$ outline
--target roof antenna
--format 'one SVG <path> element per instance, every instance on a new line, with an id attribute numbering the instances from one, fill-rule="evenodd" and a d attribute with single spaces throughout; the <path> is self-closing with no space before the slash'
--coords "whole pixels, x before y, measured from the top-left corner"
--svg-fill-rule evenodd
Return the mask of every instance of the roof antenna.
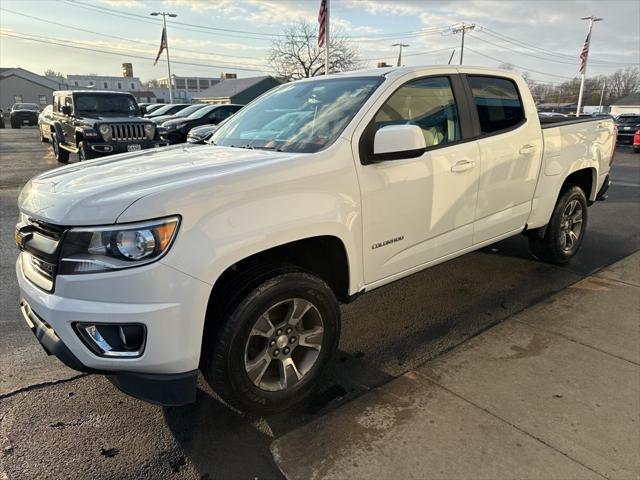
<path id="1" fill-rule="evenodd" d="M 450 65 L 456 50 L 455 48 L 454 48 L 449 59 L 448 64 Z"/>

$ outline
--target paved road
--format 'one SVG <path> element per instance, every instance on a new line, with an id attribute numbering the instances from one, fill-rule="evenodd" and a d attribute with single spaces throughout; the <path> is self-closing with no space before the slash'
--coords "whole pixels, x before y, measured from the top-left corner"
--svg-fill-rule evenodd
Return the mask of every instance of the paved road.
<path id="1" fill-rule="evenodd" d="M 17 314 L 17 290 L 13 270 L 15 254 L 11 232 L 17 215 L 15 204 L 20 187 L 32 175 L 55 166 L 49 147 L 38 142 L 36 129 L 0 130 L 0 249 L 1 255 L 0 288 L 0 480 L 4 469 L 8 478 L 31 478 L 44 471 L 54 478 L 280 478 L 267 448 L 272 439 L 423 363 L 505 318 L 585 277 L 590 273 L 640 249 L 640 155 L 619 147 L 612 175 L 614 183 L 608 201 L 597 203 L 590 211 L 590 226 L 581 253 L 569 267 L 559 268 L 537 262 L 528 257 L 525 238 L 516 237 L 420 273 L 366 295 L 343 309 L 343 332 L 338 360 L 327 376 L 326 387 L 312 398 L 309 405 L 299 411 L 267 419 L 250 419 L 237 415 L 216 402 L 203 384 L 196 405 L 177 409 L 164 409 L 133 400 L 116 391 L 103 377 L 90 376 L 74 379 L 77 374 L 44 354 Z"/>

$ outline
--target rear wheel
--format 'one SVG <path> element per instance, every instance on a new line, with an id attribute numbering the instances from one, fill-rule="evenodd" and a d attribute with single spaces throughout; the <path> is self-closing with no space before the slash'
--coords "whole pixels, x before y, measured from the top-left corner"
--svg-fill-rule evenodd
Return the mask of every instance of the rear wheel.
<path id="1" fill-rule="evenodd" d="M 560 265 L 568 263 L 580 248 L 586 231 L 587 223 L 587 202 L 586 197 L 582 189 L 576 186 L 571 186 L 558 199 L 551 218 L 543 237 L 536 231 L 531 232 L 529 236 L 529 244 L 532 254 L 537 258 L 546 262 Z"/>
<path id="2" fill-rule="evenodd" d="M 274 271 L 260 275 L 260 279 L 246 288 L 223 308 L 222 322 L 217 331 L 208 333 L 205 342 L 203 369 L 205 377 L 215 391 L 229 404 L 245 412 L 255 414 L 268 414 L 283 410 L 303 400 L 312 390 L 337 348 L 340 328 L 340 311 L 334 294 L 326 283 L 314 275 L 299 271 L 278 272 Z"/>
<path id="3" fill-rule="evenodd" d="M 52 136 L 52 146 L 55 158 L 58 162 L 63 163 L 69 163 L 69 152 L 63 149 L 59 146 L 59 142 L 57 137 L 55 133 Z"/>

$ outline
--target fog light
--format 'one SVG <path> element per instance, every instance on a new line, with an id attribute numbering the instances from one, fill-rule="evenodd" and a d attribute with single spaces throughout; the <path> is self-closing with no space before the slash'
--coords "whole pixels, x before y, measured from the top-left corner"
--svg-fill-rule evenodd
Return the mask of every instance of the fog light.
<path id="1" fill-rule="evenodd" d="M 141 355 L 145 347 L 146 330 L 144 326 L 139 324 L 94 324 L 78 323 L 75 326 L 77 332 L 83 341 L 96 355 L 106 357 L 137 357 Z"/>

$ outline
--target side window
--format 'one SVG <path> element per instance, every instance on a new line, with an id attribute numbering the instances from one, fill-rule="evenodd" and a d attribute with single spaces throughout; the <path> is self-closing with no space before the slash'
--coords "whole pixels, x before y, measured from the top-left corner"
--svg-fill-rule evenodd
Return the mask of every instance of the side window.
<path id="1" fill-rule="evenodd" d="M 475 76 L 468 77 L 478 114 L 482 133 L 493 133 L 513 127 L 523 121 L 525 117 L 523 108 L 516 85 L 513 81 L 503 78 Z"/>
<path id="2" fill-rule="evenodd" d="M 228 107 L 220 107 L 215 109 L 210 113 L 209 118 L 212 120 L 219 122 L 223 120 L 229 116 L 230 112 Z"/>
<path id="3" fill-rule="evenodd" d="M 433 77 L 409 82 L 396 91 L 387 101 L 376 115 L 375 120 L 376 130 L 389 125 L 408 124 L 420 127 L 424 136 L 427 147 L 453 142 L 461 139 L 459 119 L 454 97 L 449 79 L 445 77 Z"/>
<path id="4" fill-rule="evenodd" d="M 65 96 L 64 101 L 64 106 L 67 106 L 71 107 L 71 111 L 73 114 L 73 104 L 71 96 Z"/>

